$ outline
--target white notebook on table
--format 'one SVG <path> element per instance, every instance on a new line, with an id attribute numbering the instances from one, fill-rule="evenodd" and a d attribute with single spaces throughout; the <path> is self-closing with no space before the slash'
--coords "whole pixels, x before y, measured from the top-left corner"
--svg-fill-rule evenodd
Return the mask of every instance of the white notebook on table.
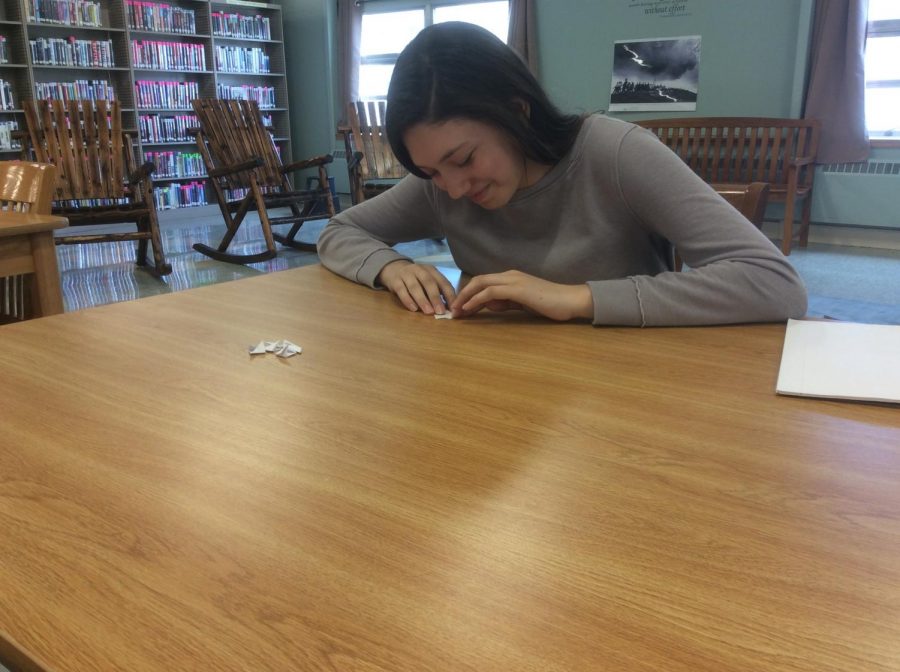
<path id="1" fill-rule="evenodd" d="M 900 403 L 900 326 L 821 321 L 788 320 L 776 391 L 780 394 Z"/>

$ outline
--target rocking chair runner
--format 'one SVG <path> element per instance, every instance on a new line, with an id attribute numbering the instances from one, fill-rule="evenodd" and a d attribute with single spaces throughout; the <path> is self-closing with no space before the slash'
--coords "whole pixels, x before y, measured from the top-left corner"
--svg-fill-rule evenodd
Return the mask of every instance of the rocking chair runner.
<path id="1" fill-rule="evenodd" d="M 71 226 L 135 223 L 137 231 L 57 237 L 56 244 L 77 244 L 137 240 L 136 262 L 140 267 L 147 264 L 148 243 L 152 244 L 153 270 L 159 276 L 170 274 L 172 269 L 164 258 L 155 203 L 152 192 L 151 175 L 155 169 L 154 163 L 146 162 L 137 169 L 131 137 L 122 130 L 120 105 L 118 101 L 39 100 L 23 102 L 28 131 L 23 136 L 22 159 L 56 165 L 57 177 L 52 213 L 66 217 Z"/>
<path id="2" fill-rule="evenodd" d="M 214 194 L 227 225 L 227 230 L 217 249 L 198 243 L 193 245 L 194 249 L 215 259 L 233 263 L 254 263 L 271 259 L 276 256 L 275 240 L 286 246 L 311 251 L 317 250 L 315 244 L 298 241 L 295 237 L 305 221 L 333 216 L 335 212 L 325 166 L 333 160 L 330 154 L 283 165 L 270 131 L 264 126 L 257 102 L 241 100 L 195 99 L 192 104 L 200 123 L 199 128 L 193 129 L 199 150 L 203 158 Z M 267 249 L 255 254 L 235 254 L 226 251 L 249 210 L 257 210 Z M 296 191 L 287 176 L 291 172 L 308 168 L 318 168 L 318 189 Z M 273 233 L 271 225 L 291 223 L 292 227 L 286 235 Z M 269 208 L 289 207 L 291 215 L 274 217 L 269 215 Z M 233 190 L 245 194 L 240 198 L 230 198 L 226 190 Z M 324 204 L 325 213 L 312 214 L 318 204 Z"/>

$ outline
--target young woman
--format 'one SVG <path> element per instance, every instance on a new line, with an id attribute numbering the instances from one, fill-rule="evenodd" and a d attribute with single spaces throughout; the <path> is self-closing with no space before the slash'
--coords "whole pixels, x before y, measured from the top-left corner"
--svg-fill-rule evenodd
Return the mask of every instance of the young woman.
<path id="1" fill-rule="evenodd" d="M 385 193 L 335 216 L 324 230 L 318 242 L 321 262 L 334 272 L 359 283 L 391 290 L 407 309 L 429 315 L 451 311 L 456 318 L 482 310 L 524 309 L 555 320 L 586 319 L 597 325 L 689 325 L 781 320 L 806 314 L 806 292 L 801 280 L 779 250 L 652 134 L 629 123 L 599 115 L 583 116 L 561 114 L 514 52 L 487 31 L 466 23 L 441 23 L 425 29 L 399 55 L 388 92 L 386 130 L 396 157 L 413 173 Z M 457 266 L 472 279 L 457 293 L 439 271 L 398 254 L 391 246 L 400 242 L 445 237 Z M 670 243 L 674 244 L 690 271 L 668 272 Z"/>

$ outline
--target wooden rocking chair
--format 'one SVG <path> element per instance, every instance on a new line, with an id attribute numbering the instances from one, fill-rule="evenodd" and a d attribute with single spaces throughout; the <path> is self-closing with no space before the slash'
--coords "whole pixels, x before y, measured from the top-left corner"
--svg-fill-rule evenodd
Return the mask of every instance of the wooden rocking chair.
<path id="1" fill-rule="evenodd" d="M 172 269 L 164 257 L 151 179 L 155 166 L 150 162 L 143 163 L 138 169 L 130 136 L 122 130 L 120 105 L 118 101 L 41 100 L 24 102 L 27 131 L 23 138 L 22 158 L 56 165 L 57 177 L 52 213 L 68 218 L 70 226 L 135 223 L 137 231 L 56 237 L 56 244 L 76 244 L 137 240 L 136 262 L 139 267 L 147 265 L 148 243 L 152 244 L 153 262 L 151 271 L 160 276 L 170 274 Z"/>
<path id="2" fill-rule="evenodd" d="M 408 172 L 396 158 L 387 140 L 384 123 L 386 110 L 385 101 L 371 102 L 350 102 L 348 108 L 348 126 L 338 129 L 343 136 L 347 157 L 350 185 L 351 201 L 354 205 L 379 194 L 393 186 Z"/>
<path id="3" fill-rule="evenodd" d="M 270 131 L 263 123 L 257 102 L 243 100 L 196 99 L 191 102 L 201 125 L 193 130 L 199 150 L 203 158 L 213 191 L 227 226 L 227 230 L 217 249 L 200 243 L 192 245 L 194 249 L 214 259 L 234 263 L 255 263 L 276 257 L 275 242 L 298 249 L 316 251 L 315 244 L 298 241 L 295 237 L 305 221 L 334 216 L 335 212 L 325 166 L 333 160 L 330 154 L 283 165 Z M 227 249 L 247 213 L 252 210 L 258 211 L 266 246 L 263 252 L 249 254 L 228 253 Z M 287 176 L 291 172 L 309 168 L 318 168 L 318 189 L 296 191 Z M 291 223 L 292 227 L 286 235 L 273 233 L 271 225 Z M 269 208 L 289 207 L 291 215 L 274 217 L 269 215 Z M 324 206 L 324 213 L 315 210 L 317 205 Z M 236 192 L 239 198 L 229 198 Z"/>

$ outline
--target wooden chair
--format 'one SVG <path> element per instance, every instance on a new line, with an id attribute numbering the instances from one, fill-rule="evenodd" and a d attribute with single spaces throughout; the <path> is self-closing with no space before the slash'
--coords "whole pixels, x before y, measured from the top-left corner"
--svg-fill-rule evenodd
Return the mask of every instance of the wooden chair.
<path id="1" fill-rule="evenodd" d="M 770 185 L 764 182 L 755 182 L 747 184 L 735 184 L 711 183 L 713 189 L 740 212 L 759 229 L 761 229 L 769 195 Z"/>
<path id="2" fill-rule="evenodd" d="M 755 182 L 747 184 L 732 184 L 714 183 L 710 185 L 713 189 L 758 228 L 761 228 L 766 207 L 769 190 L 769 184 L 761 182 Z M 670 261 L 674 270 L 679 271 L 683 269 L 683 260 L 673 247 Z"/>
<path id="3" fill-rule="evenodd" d="M 772 202 L 785 203 L 783 225 L 782 252 L 789 254 L 793 239 L 798 237 L 801 248 L 807 246 L 811 208 L 815 158 L 817 153 L 821 126 L 820 121 L 809 119 L 738 117 L 688 118 L 644 120 L 635 123 L 650 130 L 708 183 L 744 184 L 763 181 L 770 185 L 768 198 Z M 797 202 L 802 203 L 800 228 L 795 236 L 793 222 Z"/>
<path id="4" fill-rule="evenodd" d="M 227 226 L 225 235 L 217 248 L 195 243 L 194 249 L 215 259 L 233 263 L 255 263 L 273 258 L 276 254 L 275 241 L 294 248 L 315 251 L 316 245 L 294 239 L 304 222 L 335 215 L 334 206 L 325 166 L 333 160 L 331 155 L 319 156 L 283 165 L 271 132 L 264 124 L 256 101 L 241 100 L 196 99 L 191 102 L 201 125 L 193 130 L 213 191 Z M 240 254 L 226 252 L 246 215 L 251 210 L 257 210 L 267 248 L 260 253 Z M 287 175 L 294 171 L 316 167 L 318 174 L 318 188 L 310 190 L 295 190 Z M 272 224 L 293 224 L 287 235 L 272 233 Z M 272 217 L 268 210 L 285 206 L 291 210 L 291 215 Z"/>
<path id="5" fill-rule="evenodd" d="M 36 214 L 50 214 L 52 201 L 55 190 L 56 167 L 51 164 L 16 161 L 0 161 L 0 211 L 9 212 L 30 212 Z"/>
<path id="6" fill-rule="evenodd" d="M 70 226 L 77 226 L 134 223 L 137 231 L 63 236 L 56 239 L 56 244 L 74 244 L 131 241 L 137 241 L 136 262 L 139 267 L 147 265 L 148 242 L 152 247 L 152 272 L 160 276 L 171 273 L 171 266 L 165 261 L 151 179 L 156 166 L 148 161 L 137 167 L 132 139 L 122 129 L 120 105 L 118 101 L 55 101 L 42 100 L 24 102 L 27 129 L 23 144 L 23 159 L 33 155 L 38 162 L 54 164 L 57 169 L 57 182 L 52 212 L 68 218 Z"/>
<path id="7" fill-rule="evenodd" d="M 338 129 L 343 137 L 346 150 L 350 183 L 351 203 L 356 204 L 385 191 L 395 184 L 408 173 L 395 157 L 387 140 L 384 125 L 386 106 L 384 101 L 373 102 L 350 103 L 348 107 L 348 126 Z"/>
<path id="8" fill-rule="evenodd" d="M 0 161 L 0 211 L 42 214 L 50 214 L 52 197 L 55 190 L 56 169 L 53 165 L 12 161 Z M 0 260 L 0 324 L 26 319 L 43 313 L 36 308 L 42 304 L 40 289 L 43 283 L 34 277 L 38 267 L 34 260 L 35 250 L 24 249 L 17 251 L 10 249 L 3 252 L 15 252 L 15 254 L 2 254 L 3 258 L 9 262 L 8 266 Z M 0 247 L 17 244 L 0 238 Z M 45 281 L 59 283 L 58 275 Z M 25 269 L 27 274 L 20 274 Z M 47 244 L 52 248 L 52 242 Z"/>

